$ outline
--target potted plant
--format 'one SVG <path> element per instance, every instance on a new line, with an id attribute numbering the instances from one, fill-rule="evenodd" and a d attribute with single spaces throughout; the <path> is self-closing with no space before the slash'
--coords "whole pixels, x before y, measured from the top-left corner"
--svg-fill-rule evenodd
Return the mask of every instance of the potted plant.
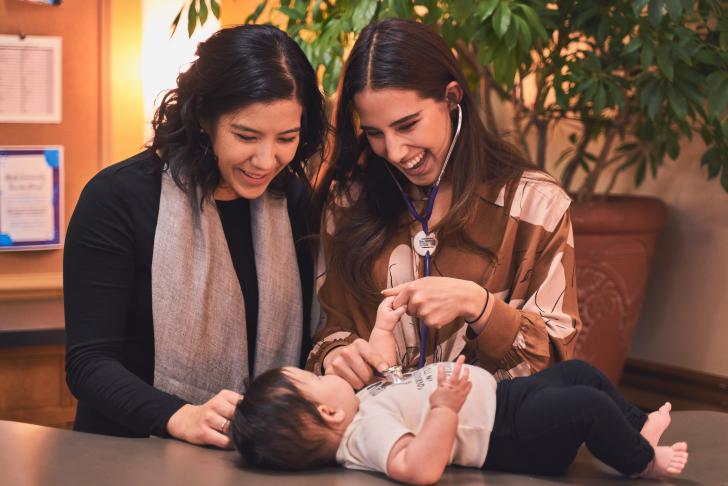
<path id="1" fill-rule="evenodd" d="M 728 192 L 728 4 L 719 0 L 558 0 L 554 1 L 520 0 L 282 0 L 273 8 L 282 14 L 287 32 L 298 42 L 321 75 L 323 89 L 330 96 L 335 90 L 347 49 L 370 21 L 391 16 L 410 18 L 435 26 L 455 51 L 479 101 L 482 118 L 490 131 L 512 139 L 536 165 L 556 175 L 575 200 L 573 208 L 580 307 L 584 328 L 579 338 L 578 355 L 596 364 L 615 382 L 619 380 L 633 330 L 638 318 L 656 238 L 665 220 L 665 206 L 658 199 L 608 195 L 620 176 L 631 175 L 638 187 L 649 172 L 654 178 L 666 157 L 677 159 L 681 140 L 700 135 L 706 147 L 701 160 L 709 179 L 717 179 Z M 191 33 L 204 10 L 205 0 L 189 0 L 188 29 Z M 561 148 L 559 156 L 549 157 L 555 128 L 567 135 L 555 141 Z M 245 22 L 258 22 L 267 4 L 265 0 Z M 497 118 L 495 104 L 511 113 L 507 120 Z"/>

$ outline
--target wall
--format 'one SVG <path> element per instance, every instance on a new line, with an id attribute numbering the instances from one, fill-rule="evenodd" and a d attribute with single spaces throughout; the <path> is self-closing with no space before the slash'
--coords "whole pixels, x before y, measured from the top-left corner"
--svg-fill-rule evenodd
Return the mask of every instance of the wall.
<path id="1" fill-rule="evenodd" d="M 101 157 L 99 62 L 101 1 L 69 1 L 54 7 L 10 0 L 0 0 L 2 11 L 0 15 L 0 34 L 53 35 L 62 36 L 62 124 L 0 124 L 0 145 L 34 145 L 55 144 L 64 146 L 65 207 L 64 226 L 67 222 L 84 184 L 98 170 Z M 0 253 L 0 292 L 18 292 L 29 288 L 42 293 L 58 294 L 61 288 L 62 250 Z"/>
<path id="2" fill-rule="evenodd" d="M 142 72 L 140 60 L 142 45 L 142 9 L 140 0 L 104 0 L 105 9 L 102 13 L 102 31 L 103 35 L 102 52 L 102 153 L 101 165 L 105 166 L 123 160 L 140 151 L 144 143 L 142 79 Z"/>
<path id="3" fill-rule="evenodd" d="M 183 13 L 177 30 L 171 38 L 169 26 L 183 4 L 183 0 L 141 0 L 141 18 L 142 40 L 141 50 L 138 54 L 143 75 L 142 80 L 143 106 L 143 125 L 145 141 L 152 138 L 151 122 L 154 112 L 163 92 L 175 86 L 178 73 L 187 69 L 190 62 L 195 58 L 194 54 L 197 44 L 220 28 L 217 19 L 210 13 L 204 26 L 198 25 L 192 37 L 189 37 L 187 29 L 187 11 Z"/>
<path id="4" fill-rule="evenodd" d="M 622 192 L 650 195 L 661 198 L 667 205 L 669 212 L 667 224 L 658 242 L 654 265 L 641 318 L 634 335 L 630 356 L 644 360 L 728 377 L 728 327 L 725 322 L 728 310 L 728 193 L 724 192 L 717 180 L 706 181 L 706 168 L 698 167 L 703 145 L 696 142 L 683 144 L 680 158 L 676 161 L 666 161 L 656 180 L 647 180 L 639 190 L 622 186 Z"/>

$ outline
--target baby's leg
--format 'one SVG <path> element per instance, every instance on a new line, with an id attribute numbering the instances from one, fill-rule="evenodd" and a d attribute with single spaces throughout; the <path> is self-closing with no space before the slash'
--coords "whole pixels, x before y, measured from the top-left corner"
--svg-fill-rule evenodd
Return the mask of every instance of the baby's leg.
<path id="1" fill-rule="evenodd" d="M 564 471 L 573 460 L 580 445 L 585 442 L 595 456 L 624 474 L 631 475 L 643 472 L 654 456 L 653 448 L 628 421 L 615 402 L 604 392 L 589 386 L 580 385 L 568 387 L 545 387 L 534 381 L 532 391 L 526 394 L 522 401 L 505 401 L 509 407 L 516 407 L 513 413 L 505 414 L 513 419 L 503 427 L 497 423 L 491 438 L 490 450 L 485 465 L 486 469 L 496 469 L 539 474 L 558 474 Z M 527 378 L 513 384 L 516 388 L 530 385 Z M 499 394 L 497 407 L 501 407 L 501 398 Z"/>
<path id="2" fill-rule="evenodd" d="M 588 386 L 604 392 L 617 406 L 632 426 L 638 430 L 642 429 L 649 417 L 643 411 L 626 401 L 609 379 L 595 367 L 581 360 L 568 360 L 554 364 L 549 368 L 534 374 L 531 378 L 538 381 L 543 385 L 561 387 L 580 385 Z"/>

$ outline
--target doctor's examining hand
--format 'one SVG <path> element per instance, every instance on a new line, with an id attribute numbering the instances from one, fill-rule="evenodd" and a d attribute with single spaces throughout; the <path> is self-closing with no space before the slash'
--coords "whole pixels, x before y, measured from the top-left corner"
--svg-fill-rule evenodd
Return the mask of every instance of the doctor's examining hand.
<path id="1" fill-rule="evenodd" d="M 442 328 L 457 319 L 464 319 L 476 333 L 481 332 L 485 326 L 493 306 L 494 299 L 486 289 L 471 281 L 446 277 L 430 277 L 422 278 L 387 289 L 381 292 L 389 306 L 394 309 L 405 308 L 408 315 L 424 320 L 429 328 Z M 380 353 L 366 340 L 359 338 L 348 345 L 335 348 L 327 354 L 323 362 L 325 373 L 339 376 L 351 384 L 355 389 L 359 389 L 372 382 L 375 377 L 374 370 L 383 371 L 392 363 L 387 363 Z"/>
<path id="2" fill-rule="evenodd" d="M 424 320 L 428 328 L 442 328 L 458 318 L 466 319 L 476 333 L 482 330 L 492 307 L 493 298 L 486 289 L 472 281 L 446 277 L 431 276 L 422 278 L 386 289 L 381 292 L 386 297 L 394 296 L 393 308 L 406 306 L 408 315 Z"/>

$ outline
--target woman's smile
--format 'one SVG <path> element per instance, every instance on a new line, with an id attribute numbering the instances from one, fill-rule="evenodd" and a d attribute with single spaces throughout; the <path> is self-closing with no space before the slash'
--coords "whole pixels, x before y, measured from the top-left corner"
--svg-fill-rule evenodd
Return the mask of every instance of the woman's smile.
<path id="1" fill-rule="evenodd" d="M 269 174 L 257 174 L 251 171 L 246 170 L 242 168 L 238 168 L 237 172 L 242 178 L 244 183 L 250 185 L 260 185 L 266 183 Z"/>

